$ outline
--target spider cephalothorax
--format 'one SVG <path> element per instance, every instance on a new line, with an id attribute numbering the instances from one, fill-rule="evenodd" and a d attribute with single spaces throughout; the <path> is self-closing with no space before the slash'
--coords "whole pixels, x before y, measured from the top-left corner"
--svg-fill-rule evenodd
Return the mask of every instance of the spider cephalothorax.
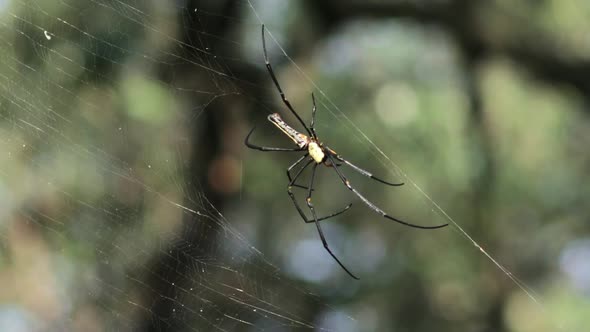
<path id="1" fill-rule="evenodd" d="M 339 211 L 324 217 L 317 217 L 312 200 L 313 187 L 317 166 L 321 164 L 330 167 L 335 170 L 342 183 L 372 210 L 385 218 L 414 228 L 429 229 L 440 228 L 449 225 L 424 226 L 412 224 L 390 216 L 366 198 L 352 186 L 350 182 L 344 175 L 340 169 L 343 164 L 357 172 L 376 181 L 392 186 L 400 186 L 404 183 L 393 183 L 385 181 L 374 176 L 369 172 L 355 165 L 343 158 L 334 151 L 320 142 L 315 130 L 315 124 L 316 105 L 315 98 L 312 92 L 312 117 L 309 128 L 291 105 L 285 96 L 269 61 L 266 49 L 264 24 L 262 27 L 262 39 L 265 62 L 268 72 L 281 97 L 283 103 L 296 118 L 306 131 L 307 135 L 296 130 L 287 124 L 278 113 L 269 114 L 268 119 L 296 144 L 298 148 L 284 148 L 260 146 L 250 143 L 249 139 L 255 128 L 250 131 L 245 140 L 245 144 L 250 148 L 262 151 L 306 152 L 286 170 L 289 181 L 287 191 L 295 207 L 305 222 L 315 224 L 324 247 L 334 259 L 351 277 L 357 279 L 340 261 L 331 251 L 321 228 L 320 221 L 339 215 L 349 209 L 351 204 Z M 293 193 L 293 187 L 299 187 L 307 190 L 306 203 L 312 215 L 309 219 L 302 210 Z M 313 163 L 310 183 L 307 187 L 296 184 L 297 180 L 306 168 Z M 291 173 L 292 169 L 307 161 L 293 176 Z"/>

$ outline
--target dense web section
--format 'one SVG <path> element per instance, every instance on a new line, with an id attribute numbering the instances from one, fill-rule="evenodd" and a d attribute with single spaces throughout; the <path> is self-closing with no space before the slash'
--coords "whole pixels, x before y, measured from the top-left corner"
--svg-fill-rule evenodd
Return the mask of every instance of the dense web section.
<path id="1" fill-rule="evenodd" d="M 34 287 L 51 289 L 36 298 L 45 322 L 22 319 L 28 327 L 66 329 L 95 325 L 107 330 L 161 329 L 206 331 L 323 329 L 322 325 L 307 319 L 310 310 L 330 312 L 331 308 L 312 292 L 281 276 L 282 271 L 254 242 L 218 211 L 216 197 L 200 187 L 205 178 L 189 177 L 191 160 L 204 157 L 198 153 L 218 143 L 190 136 L 195 126 L 207 134 L 208 112 L 215 113 L 218 104 L 231 109 L 231 98 L 239 98 L 254 106 L 259 117 L 271 112 L 269 107 L 255 98 L 256 91 L 271 89 L 268 85 L 247 81 L 233 68 L 244 63 L 259 71 L 263 66 L 260 45 L 261 16 L 252 2 L 244 1 L 234 8 L 194 7 L 184 1 L 22 1 L 0 2 L 0 77 L 1 153 L 0 172 L 4 185 L 0 205 L 2 250 L 9 251 L 36 244 L 31 255 L 42 256 L 52 264 L 27 268 L 39 276 Z M 362 143 L 369 147 L 376 160 L 409 183 L 427 201 L 426 205 L 440 217 L 432 222 L 448 221 L 528 295 L 530 300 L 540 303 L 530 289 L 483 249 L 342 112 L 326 93 L 300 70 L 299 72 L 321 96 L 318 105 Z M 245 32 L 222 38 L 220 32 L 230 22 Z M 269 29 L 269 44 L 290 60 Z M 339 320 L 354 327 L 355 318 L 344 316 Z M 220 187 L 241 186 L 238 179 Z M 190 76 L 182 71 L 190 67 Z"/>
<path id="2" fill-rule="evenodd" d="M 66 265 L 64 279 L 85 276 L 59 294 L 48 295 L 46 302 L 56 301 L 50 297 L 64 297 L 65 305 L 45 311 L 47 321 L 55 323 L 57 328 L 84 327 L 83 308 L 92 304 L 102 309 L 102 327 L 108 330 L 132 330 L 148 326 L 186 330 L 234 330 L 245 327 L 266 328 L 313 328 L 315 324 L 299 317 L 303 304 L 292 303 L 287 307 L 276 301 L 295 291 L 313 301 L 313 296 L 281 279 L 273 265 L 225 220 L 203 193 L 187 191 L 182 173 L 188 158 L 188 130 L 178 122 L 198 123 L 202 114 L 216 99 L 241 93 L 237 81 L 226 64 L 239 59 L 220 56 L 207 45 L 207 21 L 213 19 L 222 23 L 233 18 L 220 18 L 222 13 L 200 13 L 199 8 L 177 7 L 181 2 L 61 1 L 16 1 L 10 3 L 0 2 L 2 16 L 0 88 L 2 92 L 2 164 L 0 172 L 11 190 L 18 190 L 3 200 L 16 222 L 23 222 L 30 228 L 43 230 L 53 262 Z M 197 67 L 201 82 L 171 82 L 177 77 L 165 77 L 182 66 Z M 144 148 L 151 139 L 155 145 L 163 139 L 151 131 L 162 131 L 171 153 L 157 156 L 153 149 Z M 198 98 L 197 107 L 182 119 L 177 99 Z M 141 104 L 142 90 L 163 95 L 164 102 L 158 105 Z M 280 293 L 260 286 L 263 279 L 285 286 Z M 217 42 L 230 52 L 242 45 L 238 41 L 222 40 Z M 22 171 L 31 175 L 23 184 L 10 183 Z M 186 232 L 196 233 L 195 241 L 183 241 Z M 136 104 L 129 113 L 119 112 L 127 103 Z M 9 248 L 7 230 L 3 228 L 3 243 Z M 150 262 L 163 256 L 165 263 L 155 266 Z M 155 77 L 148 78 L 142 68 L 151 68 Z M 184 17 L 186 26 L 176 24 L 177 15 Z M 121 82 L 114 73 L 131 77 Z M 202 31 L 187 30 L 198 26 L 203 21 Z M 52 282 L 40 275 L 39 284 Z M 48 328 L 30 321 L 31 327 Z M 174 126 L 180 127 L 173 135 L 169 129 Z M 179 226 L 180 221 L 194 225 L 186 227 Z M 167 315 L 163 315 L 161 307 L 169 308 Z M 86 319 L 101 321 L 100 316 Z M 146 127 L 136 127 L 137 120 Z M 158 303 L 144 301 L 156 298 Z"/>

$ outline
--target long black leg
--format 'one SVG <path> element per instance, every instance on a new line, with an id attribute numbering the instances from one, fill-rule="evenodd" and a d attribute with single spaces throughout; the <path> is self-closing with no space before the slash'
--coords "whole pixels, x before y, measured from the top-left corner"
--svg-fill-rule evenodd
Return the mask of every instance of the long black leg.
<path id="1" fill-rule="evenodd" d="M 317 107 L 316 104 L 314 93 L 312 91 L 311 97 L 312 95 L 312 101 L 313 105 L 312 112 L 312 117 L 310 125 L 310 129 L 315 139 L 318 140 L 317 134 L 315 130 L 315 119 Z"/>
<path id="2" fill-rule="evenodd" d="M 289 167 L 286 172 L 288 177 L 289 181 L 292 181 L 291 170 L 303 161 L 309 154 L 310 153 L 307 153 L 304 155 Z M 291 182 L 292 184 L 292 186 L 304 189 L 308 189 L 308 187 L 295 183 Z M 341 164 L 337 164 L 336 166 L 341 166 Z"/>
<path id="3" fill-rule="evenodd" d="M 292 179 L 291 175 L 290 173 L 292 169 L 298 165 L 307 157 L 308 157 L 309 153 L 306 153 L 300 158 L 296 161 L 286 170 L 287 176 L 291 184 Z M 294 183 L 292 183 L 292 186 L 304 189 L 308 189 L 308 187 L 304 186 Z"/>
<path id="4" fill-rule="evenodd" d="M 347 188 L 350 190 L 357 196 L 370 208 L 377 213 L 381 215 L 386 218 L 407 226 L 422 229 L 432 229 L 441 228 L 447 226 L 448 224 L 439 225 L 433 226 L 424 226 L 412 224 L 395 218 L 388 215 L 382 210 L 372 203 L 353 187 L 351 186 L 350 182 L 341 172 L 337 167 L 333 167 L 333 168 Z M 334 157 L 328 152 L 327 156 L 334 165 L 335 163 Z"/>
<path id="5" fill-rule="evenodd" d="M 309 220 L 299 205 L 292 191 L 292 187 L 297 180 L 303 172 L 313 161 L 313 159 L 310 159 L 295 175 L 291 181 L 288 186 L 288 194 L 301 217 L 305 223 L 311 223 L 328 219 L 336 216 L 346 211 L 350 208 L 352 204 L 347 205 L 344 209 L 326 216 Z M 313 188 L 309 188 L 308 190 L 313 190 Z"/>
<path id="6" fill-rule="evenodd" d="M 289 167 L 286 172 L 287 174 L 287 176 L 290 182 L 292 181 L 291 170 L 303 161 L 309 154 L 310 153 L 307 153 L 304 155 Z M 308 187 L 296 183 L 292 183 L 292 186 L 304 189 L 308 189 Z"/>
<path id="7" fill-rule="evenodd" d="M 363 175 L 368 177 L 376 181 L 392 186 L 401 186 L 405 184 L 403 182 L 399 183 L 392 183 L 381 179 L 374 176 L 369 172 L 355 165 L 341 157 L 337 155 L 333 154 L 332 154 L 336 159 L 340 161 L 354 169 L 356 171 Z"/>
<path id="8" fill-rule="evenodd" d="M 286 97 L 275 75 L 272 67 L 269 60 L 266 48 L 265 33 L 265 27 L 263 23 L 262 28 L 262 37 L 263 51 L 265 60 L 265 64 L 268 71 L 276 87 L 280 94 L 281 98 L 283 102 L 291 112 L 295 116 L 305 129 L 310 136 L 312 136 L 312 133 L 301 118 L 296 112 Z"/>
<path id="9" fill-rule="evenodd" d="M 352 274 L 334 254 L 329 247 L 324 235 L 320 224 L 320 220 L 317 217 L 312 201 L 312 191 L 316 170 L 318 165 L 317 163 L 313 165 L 310 183 L 308 193 L 308 195 L 306 199 L 307 205 L 311 212 L 321 240 L 325 249 L 341 267 L 343 269 L 354 279 L 359 280 L 359 278 Z"/>
<path id="10" fill-rule="evenodd" d="M 255 129 L 255 127 L 252 128 L 252 129 L 246 137 L 245 140 L 245 145 L 250 148 L 262 151 L 277 151 L 288 152 L 303 151 L 303 149 L 297 148 L 288 148 L 268 147 L 260 146 L 253 144 L 249 142 L 249 139 L 251 135 Z"/>

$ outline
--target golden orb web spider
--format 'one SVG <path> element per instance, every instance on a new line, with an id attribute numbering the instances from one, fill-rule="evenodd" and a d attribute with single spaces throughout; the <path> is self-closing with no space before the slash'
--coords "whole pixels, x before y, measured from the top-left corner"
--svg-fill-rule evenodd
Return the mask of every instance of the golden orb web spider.
<path id="1" fill-rule="evenodd" d="M 391 183 L 375 177 L 369 172 L 355 165 L 343 158 L 319 140 L 315 129 L 316 101 L 312 92 L 312 116 L 309 128 L 304 122 L 287 99 L 275 75 L 267 54 L 265 38 L 265 26 L 262 24 L 262 43 L 265 62 L 268 72 L 284 104 L 297 119 L 306 131 L 307 135 L 299 132 L 284 122 L 278 113 L 269 114 L 268 120 L 276 126 L 296 144 L 298 148 L 285 148 L 260 146 L 250 143 L 249 138 L 255 130 L 254 126 L 245 139 L 245 144 L 249 148 L 267 152 L 277 151 L 286 152 L 306 152 L 286 170 L 289 181 L 287 191 L 296 209 L 305 223 L 315 223 L 321 240 L 325 249 L 347 274 L 356 280 L 360 279 L 349 271 L 330 249 L 320 225 L 320 221 L 334 217 L 348 210 L 352 204 L 348 205 L 340 211 L 318 218 L 312 201 L 312 197 L 315 174 L 318 165 L 323 165 L 335 170 L 342 183 L 372 210 L 385 218 L 407 226 L 422 229 L 433 229 L 445 227 L 449 224 L 430 226 L 423 226 L 409 223 L 390 216 L 355 189 L 339 168 L 344 164 L 360 174 L 387 185 L 394 186 L 400 186 L 404 183 Z M 306 203 L 312 215 L 311 220 L 306 216 L 296 199 L 292 191 L 292 187 L 307 189 Z M 309 187 L 296 184 L 297 179 L 310 164 L 313 164 Z M 292 177 L 291 170 L 305 161 L 307 162 Z"/>

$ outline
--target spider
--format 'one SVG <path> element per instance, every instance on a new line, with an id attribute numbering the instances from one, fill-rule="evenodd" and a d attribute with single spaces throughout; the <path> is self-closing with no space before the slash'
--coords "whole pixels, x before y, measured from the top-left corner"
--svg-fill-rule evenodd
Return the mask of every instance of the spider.
<path id="1" fill-rule="evenodd" d="M 315 117 L 317 108 L 314 93 L 311 94 L 313 107 L 310 125 L 308 127 L 294 109 L 286 97 L 275 75 L 267 53 L 265 37 L 265 26 L 262 24 L 262 42 L 265 64 L 268 72 L 284 104 L 304 128 L 307 134 L 303 134 L 287 124 L 278 113 L 271 114 L 266 118 L 294 142 L 298 146 L 294 148 L 287 148 L 259 146 L 251 143 L 250 138 L 256 127 L 253 127 L 245 139 L 245 144 L 249 148 L 267 152 L 277 151 L 284 152 L 305 152 L 301 157 L 288 167 L 286 172 L 289 180 L 287 191 L 296 209 L 305 223 L 315 223 L 318 233 L 325 249 L 347 274 L 353 278 L 359 280 L 336 256 L 329 247 L 321 226 L 320 222 L 346 212 L 353 204 L 349 204 L 343 209 L 329 215 L 318 218 L 312 199 L 316 170 L 319 165 L 323 165 L 334 170 L 344 185 L 372 210 L 385 218 L 407 226 L 422 229 L 433 229 L 445 227 L 449 224 L 430 226 L 423 226 L 409 223 L 393 217 L 389 215 L 365 197 L 356 189 L 352 186 L 350 181 L 345 176 L 340 169 L 343 164 L 355 171 L 378 182 L 391 186 L 400 186 L 405 183 L 391 183 L 374 176 L 369 172 L 350 162 L 320 141 L 315 130 Z M 308 218 L 297 201 L 293 192 L 293 187 L 299 187 L 307 190 L 306 203 L 313 218 Z M 312 166 L 310 183 L 308 187 L 295 183 L 301 175 L 311 164 Z M 290 174 L 292 170 L 303 163 L 304 164 L 294 175 Z"/>

